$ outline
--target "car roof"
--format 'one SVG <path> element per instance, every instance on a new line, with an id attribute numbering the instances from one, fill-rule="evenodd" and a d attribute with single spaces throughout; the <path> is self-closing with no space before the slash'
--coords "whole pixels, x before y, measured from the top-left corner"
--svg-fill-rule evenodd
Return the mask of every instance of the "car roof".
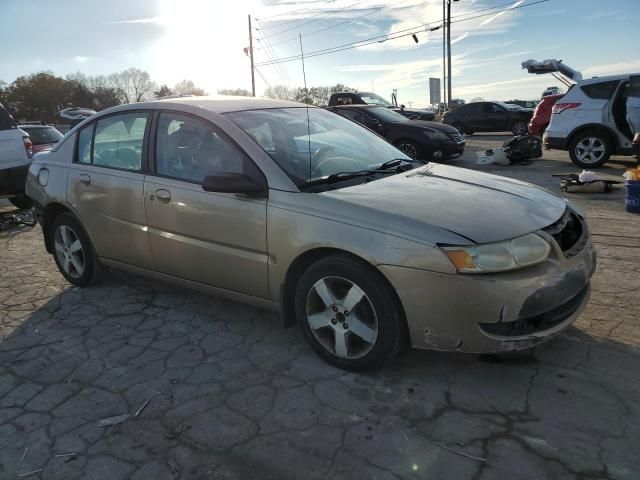
<path id="1" fill-rule="evenodd" d="M 336 105 L 332 107 L 335 108 L 354 108 L 362 109 L 383 108 L 388 108 L 381 105 L 365 104 L 345 104 L 341 105 Z"/>
<path id="2" fill-rule="evenodd" d="M 56 128 L 52 125 L 48 125 L 30 124 L 18 124 L 18 128 L 22 129 L 27 128 L 31 129 L 34 128 Z"/>
<path id="3" fill-rule="evenodd" d="M 199 96 L 162 99 L 146 102 L 121 105 L 108 109 L 109 112 L 144 109 L 161 109 L 165 106 L 188 106 L 197 107 L 217 113 L 224 113 L 240 111 L 280 108 L 305 107 L 316 108 L 310 105 L 294 102 L 255 97 L 223 96 L 219 96 Z"/>
<path id="4" fill-rule="evenodd" d="M 577 84 L 579 85 L 583 85 L 608 81 L 622 80 L 629 79 L 630 76 L 635 75 L 640 75 L 640 73 L 631 73 L 629 74 L 615 75 L 609 76 L 595 77 L 584 79 Z"/>

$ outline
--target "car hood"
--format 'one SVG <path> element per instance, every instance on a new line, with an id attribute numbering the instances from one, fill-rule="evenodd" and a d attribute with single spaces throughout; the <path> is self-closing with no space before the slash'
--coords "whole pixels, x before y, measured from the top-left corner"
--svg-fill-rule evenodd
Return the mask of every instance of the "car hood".
<path id="1" fill-rule="evenodd" d="M 341 189 L 320 193 L 325 197 L 359 207 L 338 209 L 353 212 L 353 223 L 374 221 L 388 233 L 416 237 L 419 231 L 432 232 L 436 229 L 444 230 L 476 243 L 489 243 L 518 237 L 551 225 L 561 217 L 567 207 L 564 199 L 536 186 L 520 181 L 466 169 L 437 164 L 429 164 L 421 168 L 375 181 Z M 426 242 L 443 240 L 424 238 Z"/>
<path id="2" fill-rule="evenodd" d="M 430 129 L 440 131 L 447 134 L 455 134 L 459 133 L 458 130 L 450 125 L 438 122 L 419 120 L 412 120 L 409 122 L 404 123 L 407 125 L 412 125 L 417 127 L 421 127 Z"/>

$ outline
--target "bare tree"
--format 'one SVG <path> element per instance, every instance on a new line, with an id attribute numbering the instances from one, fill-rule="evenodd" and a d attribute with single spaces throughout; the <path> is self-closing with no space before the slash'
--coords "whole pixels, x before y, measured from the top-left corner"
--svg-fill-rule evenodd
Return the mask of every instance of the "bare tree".
<path id="1" fill-rule="evenodd" d="M 236 96 L 251 96 L 251 92 L 245 89 L 239 88 L 235 88 L 237 89 L 220 89 L 216 92 L 221 95 Z"/>
<path id="2" fill-rule="evenodd" d="M 470 102 L 482 102 L 485 100 L 481 97 L 475 97 L 471 99 Z"/>
<path id="3" fill-rule="evenodd" d="M 190 80 L 182 80 L 175 85 L 173 89 L 174 94 L 179 95 L 189 95 L 202 96 L 207 95 L 206 91 L 203 89 L 195 86 L 194 82 Z"/>
<path id="4" fill-rule="evenodd" d="M 120 72 L 109 75 L 109 81 L 117 93 L 123 103 L 137 103 L 150 98 L 156 85 L 151 81 L 149 74 L 145 71 L 134 68 L 130 68 Z"/>

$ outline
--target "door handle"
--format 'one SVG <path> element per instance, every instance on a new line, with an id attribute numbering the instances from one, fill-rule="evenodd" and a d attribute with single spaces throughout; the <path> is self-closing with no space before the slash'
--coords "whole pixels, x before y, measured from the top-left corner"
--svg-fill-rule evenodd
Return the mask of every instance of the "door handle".
<path id="1" fill-rule="evenodd" d="M 159 189 L 155 191 L 156 195 L 156 198 L 160 201 L 164 203 L 168 203 L 171 199 L 171 194 L 168 190 L 164 189 Z"/>
<path id="2" fill-rule="evenodd" d="M 85 185 L 89 185 L 91 182 L 91 177 L 87 174 L 81 174 L 79 177 L 80 182 L 84 184 Z"/>

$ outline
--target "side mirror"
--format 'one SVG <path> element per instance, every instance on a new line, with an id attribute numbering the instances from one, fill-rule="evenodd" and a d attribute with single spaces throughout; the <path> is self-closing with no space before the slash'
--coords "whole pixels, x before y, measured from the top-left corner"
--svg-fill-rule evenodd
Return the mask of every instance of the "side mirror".
<path id="1" fill-rule="evenodd" d="M 209 192 L 230 193 L 244 194 L 261 197 L 267 197 L 267 191 L 266 185 L 245 174 L 235 173 L 227 173 L 218 175 L 209 175 L 205 177 L 202 183 L 202 189 Z"/>

